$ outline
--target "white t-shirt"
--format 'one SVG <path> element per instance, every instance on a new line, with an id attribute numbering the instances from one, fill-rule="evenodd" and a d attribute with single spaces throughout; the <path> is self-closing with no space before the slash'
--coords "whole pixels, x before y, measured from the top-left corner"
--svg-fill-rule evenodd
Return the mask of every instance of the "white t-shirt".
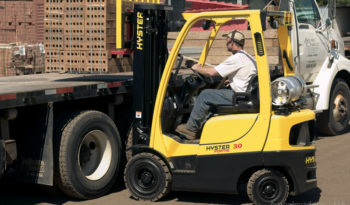
<path id="1" fill-rule="evenodd" d="M 230 83 L 231 88 L 236 92 L 246 92 L 247 87 L 252 76 L 257 73 L 256 64 L 256 62 L 254 58 L 243 50 L 239 50 L 236 54 L 232 55 L 223 62 L 217 66 L 215 68 L 218 73 L 223 77 L 228 77 L 228 79 Z"/>

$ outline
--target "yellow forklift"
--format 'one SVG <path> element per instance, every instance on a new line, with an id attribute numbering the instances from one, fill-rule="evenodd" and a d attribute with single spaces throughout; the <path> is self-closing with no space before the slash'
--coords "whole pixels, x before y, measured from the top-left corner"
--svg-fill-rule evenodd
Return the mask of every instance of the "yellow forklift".
<path id="1" fill-rule="evenodd" d="M 292 25 L 292 14 L 288 12 L 271 12 L 255 10 L 233 11 L 221 11 L 184 14 L 186 22 L 178 36 L 168 56 L 167 56 L 165 27 L 167 6 L 161 5 L 140 5 L 135 5 L 134 70 L 134 121 L 126 149 L 129 157 L 124 174 L 124 178 L 127 188 L 135 199 L 156 201 L 166 195 L 170 190 L 234 194 L 246 192 L 250 200 L 256 204 L 284 203 L 289 195 L 296 195 L 317 187 L 314 137 L 314 112 L 303 107 L 304 97 L 307 87 L 301 79 L 294 75 L 290 39 L 288 33 Z M 215 79 L 209 79 L 197 73 L 181 75 L 184 56 L 180 55 L 180 48 L 192 26 L 198 22 L 203 22 L 203 27 L 211 30 L 198 63 L 204 65 L 209 51 L 222 25 L 233 20 L 248 20 L 254 48 L 258 76 L 252 79 L 246 93 L 237 93 L 237 98 L 232 106 L 221 106 L 213 107 L 211 116 L 204 125 L 199 140 L 185 140 L 175 130 L 176 126 L 186 121 L 198 95 L 203 89 L 217 86 Z M 282 76 L 275 78 L 270 73 L 263 32 L 266 28 L 266 22 L 270 22 L 272 27 L 277 29 L 280 48 L 282 56 L 283 70 Z M 158 45 L 156 35 L 163 35 L 163 42 Z M 163 25 L 155 30 L 154 25 Z"/>

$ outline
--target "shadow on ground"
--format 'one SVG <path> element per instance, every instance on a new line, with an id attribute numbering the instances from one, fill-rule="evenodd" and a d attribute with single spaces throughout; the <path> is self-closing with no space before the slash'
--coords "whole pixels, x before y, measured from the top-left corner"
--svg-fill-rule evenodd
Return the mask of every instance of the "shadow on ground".
<path id="1" fill-rule="evenodd" d="M 316 133 L 317 135 L 317 140 L 321 140 L 326 138 L 329 137 L 334 137 L 336 136 L 332 136 L 321 133 L 319 129 L 318 128 Z M 341 135 L 345 135 L 350 134 L 350 126 L 349 126 Z M 340 136 L 340 135 L 336 135 L 339 136 Z"/>
<path id="2" fill-rule="evenodd" d="M 322 190 L 318 188 L 316 188 L 309 191 L 297 196 L 290 196 L 288 199 L 286 204 L 311 204 L 318 203 L 320 199 Z"/>
<path id="3" fill-rule="evenodd" d="M 233 204 L 237 205 L 244 204 L 251 204 L 251 203 L 246 194 L 234 195 L 215 194 L 205 193 L 182 192 L 172 192 L 166 197 L 160 201 L 174 201 L 204 204 Z M 296 196 L 290 196 L 285 204 L 291 205 L 296 204 L 311 204 L 318 203 L 320 199 L 321 193 L 321 189 L 315 188 L 303 194 Z"/>
<path id="4" fill-rule="evenodd" d="M 162 200 L 160 201 L 173 201 L 184 202 L 200 204 L 238 204 L 236 205 L 250 203 L 248 197 L 242 194 L 240 195 L 215 194 L 207 193 L 203 193 L 183 192 L 172 192 Z"/>
<path id="5" fill-rule="evenodd" d="M 1 180 L 0 183 L 0 205 L 25 204 L 37 204 L 41 203 L 54 204 L 63 204 L 67 202 L 85 202 L 82 200 L 77 200 L 66 196 L 59 191 L 51 187 L 33 184 L 19 183 L 14 183 L 13 181 Z M 237 205 L 244 204 L 251 204 L 246 194 L 235 195 L 206 193 L 186 192 L 171 192 L 163 199 L 159 201 L 161 204 L 168 203 L 176 204 L 176 202 L 203 204 L 233 204 Z M 322 190 L 318 188 L 316 188 L 303 194 L 296 196 L 290 196 L 287 201 L 287 205 L 298 204 L 310 204 L 319 202 Z M 122 192 L 125 188 L 124 183 L 117 183 L 115 187 L 112 189 L 110 194 Z M 121 177 L 118 181 L 122 181 Z M 118 198 L 118 195 L 114 197 Z"/>
<path id="6" fill-rule="evenodd" d="M 63 204 L 67 202 L 85 202 L 80 200 L 76 200 L 66 196 L 50 188 L 43 186 L 30 184 L 10 183 L 12 184 L 4 183 L 0 183 L 0 204 L 4 205 L 11 204 L 36 204 L 40 203 L 57 204 Z M 205 193 L 181 192 L 172 192 L 163 199 L 158 202 L 172 203 L 180 202 L 202 204 L 233 204 L 237 205 L 244 204 L 251 204 L 247 196 L 242 194 L 238 195 L 217 194 Z M 317 203 L 320 198 L 321 190 L 317 188 L 301 195 L 289 197 L 286 204 L 308 204 Z M 122 185 L 117 185 L 112 191 L 112 193 L 118 193 L 126 188 Z"/>
<path id="7" fill-rule="evenodd" d="M 41 203 L 54 204 L 63 204 L 67 202 L 84 202 L 84 200 L 80 200 L 69 197 L 51 187 L 33 184 L 17 183 L 13 183 L 0 181 L 0 204 L 3 205 L 24 204 L 28 205 Z M 118 185 L 113 188 L 112 192 L 119 192 L 126 188 L 122 185 Z"/>

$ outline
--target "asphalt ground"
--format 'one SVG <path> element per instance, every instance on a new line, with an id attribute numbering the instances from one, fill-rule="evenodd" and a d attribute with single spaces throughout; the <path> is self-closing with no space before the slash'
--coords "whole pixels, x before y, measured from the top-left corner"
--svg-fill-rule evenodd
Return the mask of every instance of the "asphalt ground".
<path id="1" fill-rule="evenodd" d="M 15 204 L 54 204 L 77 205 L 110 205 L 121 204 L 125 205 L 132 204 L 189 204 L 251 204 L 246 196 L 242 195 L 228 195 L 201 193 L 177 192 L 172 192 L 162 200 L 156 203 L 137 201 L 132 199 L 122 183 L 120 181 L 109 194 L 100 198 L 92 200 L 81 201 L 73 199 L 52 191 L 46 187 L 36 185 L 1 182 L 0 187 L 0 205 Z M 350 133 L 333 137 L 321 137 L 316 142 L 317 151 L 316 154 L 317 166 L 318 188 L 312 190 L 308 192 L 298 196 L 288 198 L 287 204 L 302 205 L 308 204 L 329 205 L 343 205 L 350 204 L 350 151 Z"/>

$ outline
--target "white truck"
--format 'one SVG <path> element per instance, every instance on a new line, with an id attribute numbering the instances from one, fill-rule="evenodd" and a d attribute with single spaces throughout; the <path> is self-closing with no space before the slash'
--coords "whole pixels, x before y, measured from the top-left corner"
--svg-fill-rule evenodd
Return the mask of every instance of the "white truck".
<path id="1" fill-rule="evenodd" d="M 344 56 L 344 43 L 337 29 L 335 21 L 335 11 L 336 7 L 335 0 L 329 0 L 328 9 L 328 16 L 325 20 L 321 15 L 316 0 L 281 0 L 279 4 L 280 11 L 293 11 L 293 27 L 290 31 L 293 62 L 296 74 L 304 79 L 307 85 L 313 88 L 312 100 L 308 100 L 308 107 L 313 109 L 318 113 L 317 117 L 318 127 L 322 134 L 329 135 L 336 135 L 344 133 L 349 129 L 350 107 L 350 61 Z"/>

